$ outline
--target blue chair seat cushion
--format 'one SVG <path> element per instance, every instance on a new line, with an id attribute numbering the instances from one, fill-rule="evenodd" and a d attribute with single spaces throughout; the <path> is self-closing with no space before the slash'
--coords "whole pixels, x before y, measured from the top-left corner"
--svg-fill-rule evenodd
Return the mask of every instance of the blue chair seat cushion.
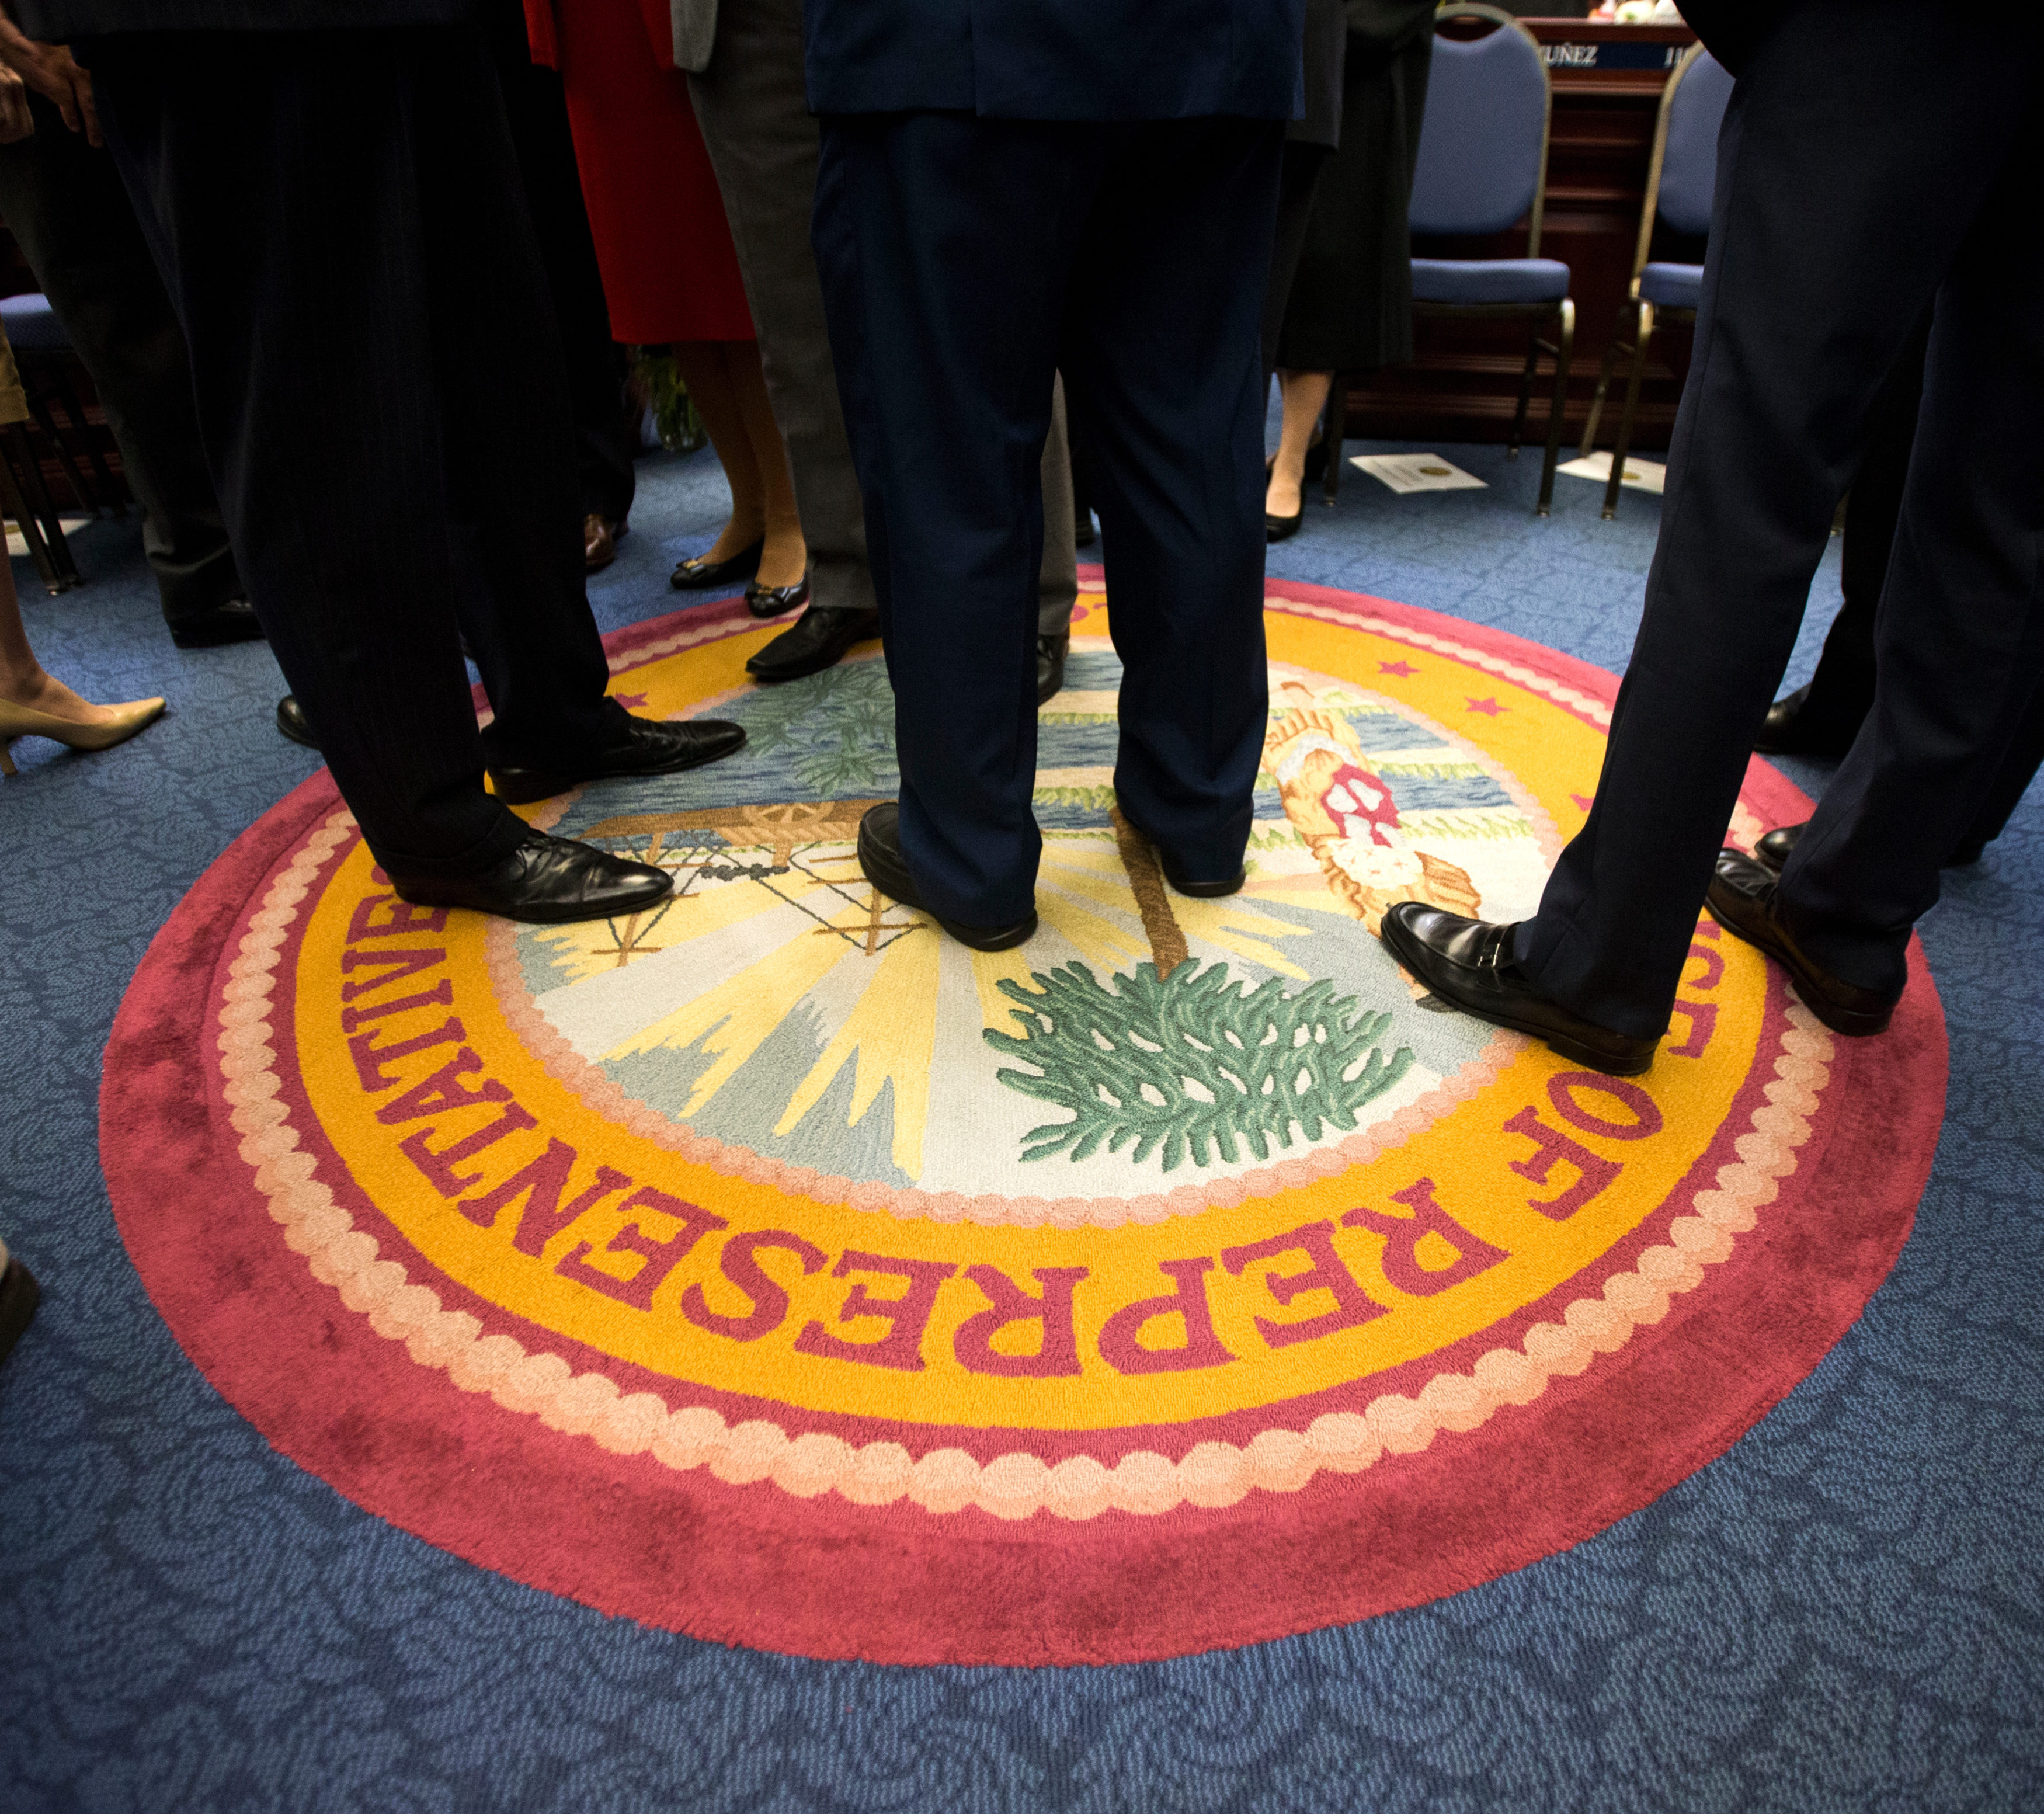
<path id="1" fill-rule="evenodd" d="M 9 344 L 17 350 L 35 352 L 62 351 L 71 345 L 67 333 L 45 296 L 37 292 L 0 298 L 0 326 L 3 326 Z"/>
<path id="2" fill-rule="evenodd" d="M 1415 301 L 1463 305 L 1558 302 L 1569 294 L 1570 275 L 1567 264 L 1547 259 L 1475 260 L 1415 258 L 1411 261 Z"/>
<path id="3" fill-rule="evenodd" d="M 1658 308 L 1696 309 L 1700 306 L 1704 267 L 1700 265 L 1650 262 L 1642 269 L 1639 282 L 1639 295 Z"/>

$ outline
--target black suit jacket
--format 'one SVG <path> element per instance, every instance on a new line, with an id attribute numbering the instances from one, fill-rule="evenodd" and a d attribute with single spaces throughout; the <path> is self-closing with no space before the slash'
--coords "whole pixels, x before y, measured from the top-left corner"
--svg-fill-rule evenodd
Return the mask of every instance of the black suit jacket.
<path id="1" fill-rule="evenodd" d="M 1301 39 L 1304 0 L 804 0 L 809 104 L 820 114 L 951 110 L 999 118 L 1085 121 L 1139 121 L 1226 115 L 1289 121 L 1301 113 Z"/>
<path id="2" fill-rule="evenodd" d="M 478 14 L 478 0 L 13 0 L 13 10 L 23 31 L 38 40 L 58 43 L 138 32 L 217 30 L 307 30 L 448 24 L 470 20 Z"/>

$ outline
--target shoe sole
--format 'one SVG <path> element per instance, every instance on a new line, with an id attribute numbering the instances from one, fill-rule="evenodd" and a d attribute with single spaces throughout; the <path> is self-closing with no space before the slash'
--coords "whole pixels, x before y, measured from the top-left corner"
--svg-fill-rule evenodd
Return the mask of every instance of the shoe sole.
<path id="1" fill-rule="evenodd" d="M 0 1362 L 4 1362 L 33 1317 L 40 1298 L 40 1290 L 33 1276 L 17 1258 L 10 1258 L 4 1272 L 0 1272 Z"/>
<path id="2" fill-rule="evenodd" d="M 641 897 L 600 905 L 567 906 L 529 911 L 516 911 L 501 907 L 479 906 L 471 901 L 434 898 L 406 894 L 402 887 L 398 889 L 398 897 L 411 905 L 475 912 L 521 923 L 536 924 L 563 924 L 627 917 L 647 911 L 672 897 L 671 885 L 667 890 Z"/>
<path id="3" fill-rule="evenodd" d="M 970 949 L 985 952 L 997 952 L 1013 948 L 1027 942 L 1039 930 L 1039 917 L 1033 910 L 1026 920 L 1010 928 L 979 928 L 945 919 L 911 896 L 901 892 L 889 882 L 876 877 L 867 867 L 863 844 L 858 852 L 861 873 L 871 887 L 897 904 L 925 917 L 955 940 Z"/>
<path id="4" fill-rule="evenodd" d="M 1158 867 L 1172 890 L 1189 898 L 1220 898 L 1236 894 L 1246 885 L 1246 866 L 1229 880 L 1198 883 L 1184 882 L 1174 874 L 1159 843 L 1121 808 L 1122 815 L 1131 829 L 1150 845 L 1158 860 Z"/>
<path id="5" fill-rule="evenodd" d="M 1800 1001 L 1829 1029 L 1846 1037 L 1873 1037 L 1886 1031 L 1892 1021 L 1892 1006 L 1877 1014 L 1842 1008 L 1827 1000 L 1813 982 L 1807 981 L 1798 963 L 1775 940 L 1741 922 L 1729 909 L 1721 909 L 1717 901 L 1707 894 L 1705 906 L 1714 921 L 1727 932 L 1752 947 L 1778 966 L 1787 976 Z"/>
<path id="6" fill-rule="evenodd" d="M 1380 940 L 1405 970 L 1424 982 L 1435 997 L 1458 1012 L 1540 1041 L 1560 1055 L 1605 1074 L 1623 1078 L 1642 1075 L 1651 1068 L 1654 1055 L 1650 1052 L 1642 1058 L 1616 1057 L 1563 1032 L 1543 1028 L 1464 1001 L 1428 982 L 1404 946 L 1404 936 L 1394 923 L 1385 924 Z"/>

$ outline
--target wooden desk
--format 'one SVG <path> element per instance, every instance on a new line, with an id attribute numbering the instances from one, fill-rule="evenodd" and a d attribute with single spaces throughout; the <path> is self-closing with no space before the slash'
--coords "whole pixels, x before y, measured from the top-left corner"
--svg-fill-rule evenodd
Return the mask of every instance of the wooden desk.
<path id="1" fill-rule="evenodd" d="M 1546 50 L 1554 89 L 1548 185 L 1541 254 L 1569 263 L 1577 317 L 1569 409 L 1570 436 L 1578 436 L 1629 279 L 1659 101 L 1672 67 L 1695 35 L 1684 25 L 1627 26 L 1581 18 L 1528 17 L 1522 21 Z M 1351 435 L 1428 441 L 1502 441 L 1508 435 L 1526 348 L 1523 329 L 1500 325 L 1424 321 L 1416 322 L 1413 363 L 1366 376 L 1351 388 Z M 1657 339 L 1642 391 L 1633 445 L 1644 452 L 1666 447 L 1688 359 L 1689 335 L 1673 331 Z M 1415 252 L 1430 256 L 1503 257 L 1525 256 L 1525 225 L 1492 239 L 1415 240 Z M 1544 395 L 1551 393 L 1551 379 L 1537 382 L 1527 436 L 1536 445 L 1545 435 Z M 1693 242 L 1663 244 L 1657 234 L 1656 256 L 1700 257 Z"/>

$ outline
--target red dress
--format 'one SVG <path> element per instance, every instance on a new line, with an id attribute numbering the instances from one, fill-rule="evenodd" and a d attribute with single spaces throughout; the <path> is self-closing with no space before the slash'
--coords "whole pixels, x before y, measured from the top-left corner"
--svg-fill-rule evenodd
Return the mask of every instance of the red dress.
<path id="1" fill-rule="evenodd" d="M 620 341 L 641 344 L 689 340 L 750 340 L 755 338 L 725 210 L 687 91 L 686 78 L 674 67 L 668 0 L 525 0 L 534 60 L 562 72 L 581 179 L 614 335 Z"/>

